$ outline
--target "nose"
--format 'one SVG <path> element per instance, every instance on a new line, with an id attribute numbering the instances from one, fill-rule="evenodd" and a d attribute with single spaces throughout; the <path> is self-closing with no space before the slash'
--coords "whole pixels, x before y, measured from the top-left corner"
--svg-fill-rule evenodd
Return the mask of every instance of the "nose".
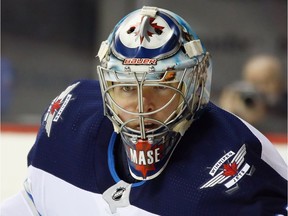
<path id="1" fill-rule="evenodd" d="M 141 101 L 138 102 L 138 110 L 141 112 L 151 112 L 155 110 L 155 104 L 157 99 L 155 99 L 155 95 L 152 87 L 144 87 L 142 91 L 142 96 Z M 159 98 L 158 99 L 159 101 Z"/>

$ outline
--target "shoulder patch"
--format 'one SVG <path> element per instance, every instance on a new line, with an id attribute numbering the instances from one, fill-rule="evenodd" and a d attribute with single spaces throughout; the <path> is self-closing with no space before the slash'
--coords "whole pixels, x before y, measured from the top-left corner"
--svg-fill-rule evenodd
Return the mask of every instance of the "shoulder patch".
<path id="1" fill-rule="evenodd" d="M 255 170 L 254 166 L 252 166 L 247 163 L 246 163 L 244 158 L 246 154 L 246 146 L 247 145 L 243 144 L 237 153 L 230 151 L 226 153 L 214 164 L 212 168 L 209 168 L 210 170 L 209 174 L 213 177 L 199 188 L 201 189 L 208 188 L 209 188 L 219 184 L 223 184 L 226 188 L 226 193 L 232 193 L 238 189 L 239 188 L 238 183 L 245 175 L 247 175 L 251 176 Z"/>
<path id="2" fill-rule="evenodd" d="M 72 94 L 69 93 L 81 82 L 78 82 L 74 84 L 69 86 L 58 96 L 53 100 L 48 109 L 46 113 L 44 119 L 45 124 L 46 122 L 45 129 L 48 137 L 50 137 L 50 133 L 52 128 L 53 122 L 57 122 L 59 119 L 64 110 L 70 101 L 72 97 Z"/>

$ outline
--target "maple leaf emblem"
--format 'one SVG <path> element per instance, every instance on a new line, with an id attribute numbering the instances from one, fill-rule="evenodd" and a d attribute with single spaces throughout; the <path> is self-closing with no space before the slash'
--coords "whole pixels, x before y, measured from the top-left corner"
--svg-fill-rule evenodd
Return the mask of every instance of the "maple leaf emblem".
<path id="1" fill-rule="evenodd" d="M 223 167 L 224 165 L 224 170 L 223 175 L 226 176 L 233 176 L 238 173 L 237 165 L 234 161 L 232 164 L 224 164 Z"/>
<path id="2" fill-rule="evenodd" d="M 162 34 L 162 30 L 165 28 L 163 26 L 159 26 L 157 23 L 153 23 L 155 19 L 147 16 L 143 16 L 140 22 L 136 23 L 136 25 L 131 27 L 130 28 L 128 31 L 130 33 L 134 32 L 136 37 L 136 41 L 139 37 L 140 41 L 140 44 L 142 44 L 144 40 L 144 37 L 149 43 L 150 41 L 150 36 L 151 38 L 153 34 L 157 34 L 158 35 Z"/>
<path id="3" fill-rule="evenodd" d="M 57 111 L 61 106 L 61 100 L 58 100 L 56 101 L 52 104 L 50 113 L 53 115 L 55 111 Z"/>
<path id="4" fill-rule="evenodd" d="M 46 123 L 45 127 L 48 138 L 50 135 L 51 128 L 52 126 L 52 121 L 57 122 L 57 121 L 61 115 L 61 114 L 67 105 L 70 100 L 72 96 L 72 95 L 68 94 L 81 82 L 77 82 L 67 87 L 59 96 L 54 99 L 49 108 L 45 116 L 44 120 Z M 57 117 L 57 119 L 54 118 Z"/>
<path id="5" fill-rule="evenodd" d="M 252 176 L 255 169 L 253 165 L 252 166 L 247 163 L 244 158 L 247 152 L 246 150 L 246 146 L 244 143 L 240 148 L 236 154 L 232 151 L 229 151 L 218 160 L 211 169 L 209 173 L 213 177 L 200 187 L 200 189 L 213 187 L 218 184 L 223 184 L 227 188 L 226 193 L 230 194 L 239 189 L 238 182 L 245 176 Z M 229 159 L 233 156 L 232 160 L 230 162 Z M 223 170 L 219 168 L 223 166 Z"/>

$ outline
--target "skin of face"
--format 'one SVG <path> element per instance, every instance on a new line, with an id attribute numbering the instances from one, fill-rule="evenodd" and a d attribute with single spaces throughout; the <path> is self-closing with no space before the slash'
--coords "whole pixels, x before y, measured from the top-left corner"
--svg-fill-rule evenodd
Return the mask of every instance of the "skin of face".
<path id="1" fill-rule="evenodd" d="M 152 112 L 161 108 L 169 102 L 174 95 L 173 100 L 169 104 L 169 105 L 160 111 L 150 115 L 144 116 L 146 117 L 158 120 L 164 122 L 177 108 L 179 104 L 180 99 L 180 95 L 178 94 L 175 95 L 175 91 L 167 87 L 159 86 L 144 86 L 142 91 L 143 109 L 143 113 Z M 139 112 L 138 95 L 138 91 L 136 86 L 130 86 L 118 86 L 113 89 L 113 97 L 115 102 L 122 108 L 127 111 L 137 113 Z M 138 116 L 124 111 L 120 109 L 116 108 L 116 112 L 123 122 L 125 122 L 133 118 L 137 118 Z M 125 125 L 133 129 L 139 130 L 139 121 L 132 121 Z M 151 128 L 156 127 L 156 125 L 151 125 L 154 121 L 145 121 Z M 176 88 L 178 83 L 168 84 Z"/>

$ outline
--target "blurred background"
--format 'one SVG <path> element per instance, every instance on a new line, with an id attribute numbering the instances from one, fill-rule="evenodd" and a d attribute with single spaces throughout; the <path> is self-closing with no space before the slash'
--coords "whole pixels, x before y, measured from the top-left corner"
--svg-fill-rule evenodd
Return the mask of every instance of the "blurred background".
<path id="1" fill-rule="evenodd" d="M 287 1 L 281 0 L 185 0 L 170 1 L 160 0 L 155 1 L 125 0 L 107 0 L 103 1 L 89 0 L 58 0 L 57 3 L 46 0 L 2 0 L 2 27 L 1 79 L 1 106 L 2 122 L 9 122 L 25 124 L 39 124 L 40 117 L 43 111 L 54 97 L 58 95 L 69 83 L 76 79 L 89 78 L 94 78 L 97 62 L 96 55 L 101 41 L 105 39 L 119 19 L 131 11 L 144 5 L 153 5 L 171 10 L 179 14 L 188 21 L 212 55 L 213 62 L 212 102 L 217 103 L 222 90 L 227 85 L 242 79 L 242 68 L 246 61 L 253 55 L 264 54 L 274 55 L 279 58 L 284 76 L 282 80 L 286 80 L 287 16 Z M 265 132 L 287 132 L 286 116 L 274 117 L 276 123 L 272 124 L 269 118 L 269 125 L 260 124 L 256 127 Z"/>
<path id="2" fill-rule="evenodd" d="M 179 0 L 175 1 L 161 0 L 148 1 L 132 0 L 61 0 L 54 1 L 41 0 L 1 0 L 1 149 L 1 200 L 16 192 L 21 187 L 26 171 L 26 155 L 34 141 L 41 116 L 52 100 L 73 81 L 79 79 L 94 79 L 98 60 L 95 56 L 102 41 L 106 39 L 108 35 L 117 22 L 129 12 L 144 5 L 157 6 L 170 10 L 182 16 L 192 27 L 212 55 L 213 63 L 212 91 L 211 100 L 225 109 L 238 115 L 247 120 L 271 139 L 283 157 L 287 159 L 287 35 L 287 0 Z M 258 61 L 252 64 L 250 60 L 259 55 L 274 59 L 271 65 L 264 64 Z"/>
<path id="3" fill-rule="evenodd" d="M 77 79 L 88 78 L 94 78 L 98 59 L 95 58 L 101 41 L 105 40 L 116 23 L 129 12 L 144 5 L 153 5 L 171 10 L 179 14 L 188 21 L 194 30 L 199 36 L 212 56 L 213 62 L 212 101 L 219 105 L 219 98 L 224 87 L 242 79 L 242 68 L 246 61 L 252 56 L 264 53 L 275 56 L 280 60 L 283 77 L 286 82 L 287 55 L 287 1 L 283 0 L 181 0 L 174 1 L 160 0 L 149 1 L 131 0 L 107 0 L 103 1 L 89 0 L 60 0 L 56 2 L 45 0 L 2 0 L 1 41 L 1 109 L 2 123 L 33 124 L 39 124 L 41 115 L 52 99 L 58 95 L 68 84 Z M 263 132 L 287 132 L 286 109 L 284 114 L 269 117 L 255 126 Z"/>

